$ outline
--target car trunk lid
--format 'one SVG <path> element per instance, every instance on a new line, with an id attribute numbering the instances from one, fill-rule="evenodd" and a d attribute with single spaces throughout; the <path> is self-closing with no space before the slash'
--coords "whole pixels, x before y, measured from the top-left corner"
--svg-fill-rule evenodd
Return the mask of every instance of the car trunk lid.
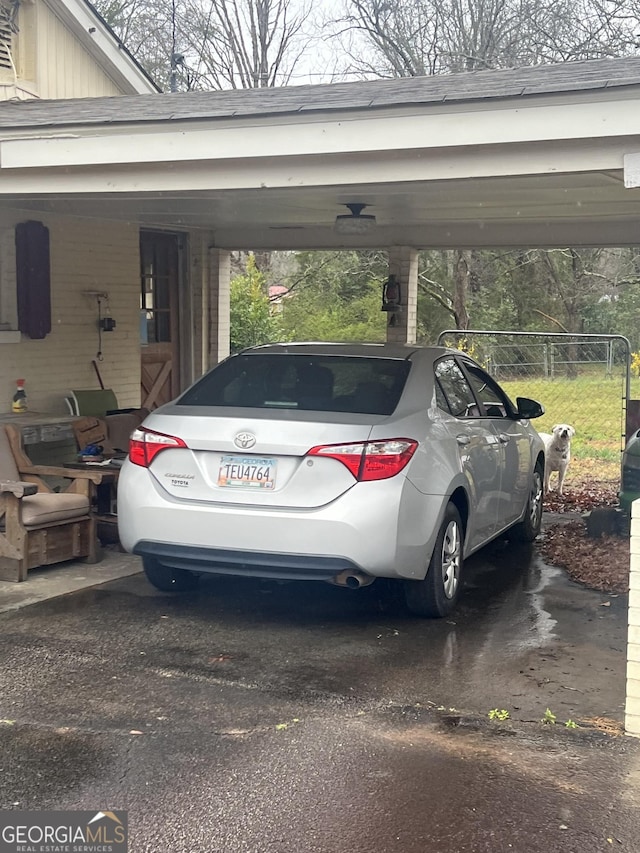
<path id="1" fill-rule="evenodd" d="M 163 450 L 152 461 L 149 470 L 159 488 L 177 500 L 236 505 L 312 508 L 324 505 L 334 500 L 356 484 L 355 476 L 338 459 L 306 456 L 309 450 L 320 445 L 346 444 L 367 441 L 373 426 L 385 420 L 383 416 L 361 415 L 345 413 L 279 412 L 243 409 L 235 411 L 197 408 L 181 407 L 176 416 L 166 413 L 151 416 L 144 426 L 159 433 L 180 438 L 187 446 Z"/>

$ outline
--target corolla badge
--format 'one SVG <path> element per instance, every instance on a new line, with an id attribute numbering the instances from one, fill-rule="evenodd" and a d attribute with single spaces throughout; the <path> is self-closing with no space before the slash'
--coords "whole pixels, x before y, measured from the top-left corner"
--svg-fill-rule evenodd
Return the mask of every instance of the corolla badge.
<path id="1" fill-rule="evenodd" d="M 256 442 L 256 436 L 249 432 L 241 432 L 236 435 L 234 439 L 234 444 L 238 447 L 242 449 L 248 449 L 254 446 Z"/>

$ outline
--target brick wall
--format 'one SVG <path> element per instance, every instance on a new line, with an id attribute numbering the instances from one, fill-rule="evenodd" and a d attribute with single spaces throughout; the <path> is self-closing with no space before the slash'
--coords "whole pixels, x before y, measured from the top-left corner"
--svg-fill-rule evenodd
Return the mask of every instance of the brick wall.
<path id="1" fill-rule="evenodd" d="M 628 647 L 626 711 L 625 722 L 625 728 L 628 734 L 640 736 L 640 499 L 632 504 L 630 575 Z"/>
<path id="2" fill-rule="evenodd" d="M 116 330 L 102 335 L 102 360 L 99 367 L 105 386 L 114 389 L 120 406 L 138 406 L 140 401 L 139 287 L 140 280 L 138 227 L 133 224 L 5 211 L 0 214 L 0 233 L 5 237 L 17 222 L 33 219 L 41 220 L 50 230 L 52 314 L 52 331 L 44 340 L 33 340 L 23 337 L 19 343 L 0 343 L 0 412 L 10 411 L 16 377 L 25 378 L 30 410 L 66 414 L 64 396 L 69 390 L 100 387 L 91 363 L 98 351 L 97 302 L 95 297 L 83 295 L 87 290 L 108 292 L 110 313 L 116 321 Z M 4 255 L 0 270 L 12 268 L 5 255 L 10 249 L 10 241 L 0 239 Z M 0 288 L 12 289 L 16 284 L 10 280 L 0 282 Z"/>

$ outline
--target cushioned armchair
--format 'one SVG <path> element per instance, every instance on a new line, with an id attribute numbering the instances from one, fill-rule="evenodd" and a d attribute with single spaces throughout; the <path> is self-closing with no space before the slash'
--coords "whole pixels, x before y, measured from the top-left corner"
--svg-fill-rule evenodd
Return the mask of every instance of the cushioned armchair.
<path id="1" fill-rule="evenodd" d="M 83 558 L 88 562 L 98 562 L 100 553 L 96 535 L 96 520 L 91 511 L 92 489 L 101 482 L 102 474 L 98 471 L 61 468 L 53 466 L 33 465 L 23 449 L 20 430 L 13 425 L 0 425 L 0 580 L 19 582 L 26 580 L 29 569 L 73 559 Z M 65 478 L 70 481 L 65 492 L 53 492 L 41 477 Z"/>

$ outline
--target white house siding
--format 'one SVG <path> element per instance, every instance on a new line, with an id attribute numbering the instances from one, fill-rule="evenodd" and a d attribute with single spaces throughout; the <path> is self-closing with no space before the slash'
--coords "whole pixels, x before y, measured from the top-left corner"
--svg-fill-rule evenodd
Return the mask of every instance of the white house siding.
<path id="1" fill-rule="evenodd" d="M 23 3 L 18 7 L 17 20 L 18 31 L 14 33 L 4 28 L 3 33 L 3 53 L 8 62 L 4 61 L 0 67 L 0 100 L 25 100 L 37 96 L 35 85 L 36 19 L 36 6 L 32 3 Z M 3 7 L 8 8 L 7 0 L 3 0 Z"/>
<path id="2" fill-rule="evenodd" d="M 212 232 L 204 230 L 190 234 L 190 261 L 189 265 L 191 308 L 189 340 L 183 341 L 183 358 L 191 357 L 191 376 L 186 376 L 187 382 L 198 377 L 229 355 L 230 323 L 229 310 L 230 288 L 230 252 L 213 248 L 214 236 Z"/>
<path id="3" fill-rule="evenodd" d="M 640 499 L 632 504 L 630 573 L 629 614 L 627 680 L 627 694 L 625 727 L 628 734 L 640 736 Z"/>
<path id="4" fill-rule="evenodd" d="M 216 364 L 229 355 L 230 339 L 230 255 L 228 251 L 211 248 L 208 252 L 208 332 L 209 337 L 206 348 L 202 349 L 207 354 L 206 362 L 203 366 L 203 371 Z"/>
<path id="5" fill-rule="evenodd" d="M 37 52 L 36 87 L 39 98 L 54 99 L 119 95 L 122 91 L 56 15 L 42 2 L 37 2 Z"/>
<path id="6" fill-rule="evenodd" d="M 0 214 L 0 246 L 7 247 L 7 233 L 18 222 L 36 218 L 50 229 L 52 332 L 42 340 L 32 340 L 23 336 L 19 343 L 2 343 L 2 338 L 10 338 L 12 333 L 0 332 L 0 411 L 9 412 L 16 378 L 25 378 L 30 411 L 66 414 L 64 396 L 69 390 L 100 387 L 92 363 L 98 351 L 98 308 L 96 298 L 84 294 L 89 291 L 108 292 L 110 313 L 116 321 L 115 331 L 101 335 L 103 359 L 99 367 L 105 386 L 113 388 L 122 407 L 137 406 L 140 402 L 139 285 L 140 278 L 139 231 L 136 225 L 12 211 Z M 10 276 L 0 284 L 4 293 L 10 295 L 16 281 Z M 4 263 L 0 267 L 11 270 L 12 265 Z"/>

